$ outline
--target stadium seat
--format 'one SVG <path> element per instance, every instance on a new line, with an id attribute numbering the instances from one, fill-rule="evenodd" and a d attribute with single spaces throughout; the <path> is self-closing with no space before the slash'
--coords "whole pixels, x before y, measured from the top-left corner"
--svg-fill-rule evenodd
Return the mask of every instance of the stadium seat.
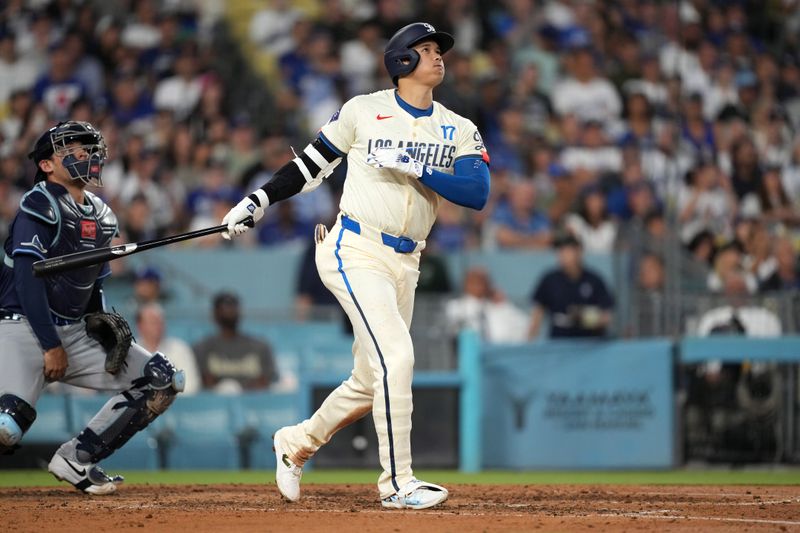
<path id="1" fill-rule="evenodd" d="M 151 426 L 135 435 L 121 448 L 113 453 L 110 457 L 102 461 L 102 465 L 111 472 L 115 470 L 153 470 L 159 467 L 158 442 L 151 424 Z M 71 434 L 76 435 L 85 428 L 88 423 L 109 399 L 108 395 L 77 396 L 67 396 L 69 408 L 69 418 L 71 426 Z"/>
<path id="2" fill-rule="evenodd" d="M 172 469 L 237 469 L 240 463 L 240 451 L 234 424 L 234 414 L 236 397 L 202 393 L 194 396 L 179 397 L 160 418 L 160 430 L 166 450 L 166 467 Z"/>
<path id="3" fill-rule="evenodd" d="M 40 397 L 35 406 L 37 413 L 36 421 L 24 436 L 23 444 L 50 444 L 63 442 L 71 438 L 71 431 L 67 406 L 67 398 L 62 395 L 45 394 Z"/>

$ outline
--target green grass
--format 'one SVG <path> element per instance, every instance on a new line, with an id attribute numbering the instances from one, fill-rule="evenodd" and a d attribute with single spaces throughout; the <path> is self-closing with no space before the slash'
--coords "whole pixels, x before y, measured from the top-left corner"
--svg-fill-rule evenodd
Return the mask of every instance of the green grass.
<path id="1" fill-rule="evenodd" d="M 489 471 L 476 474 L 466 474 L 451 470 L 415 472 L 419 478 L 445 484 L 617 484 L 623 485 L 656 484 L 691 485 L 800 485 L 800 468 L 779 468 L 771 469 L 751 469 L 739 470 L 717 469 L 699 470 L 588 472 L 519 472 Z M 274 473 L 269 471 L 131 471 L 122 473 L 128 483 L 145 484 L 270 484 L 274 482 Z M 376 484 L 378 474 L 377 470 L 320 470 L 304 472 L 303 483 Z M 59 483 L 48 472 L 36 470 L 0 470 L 0 487 L 53 486 Z"/>

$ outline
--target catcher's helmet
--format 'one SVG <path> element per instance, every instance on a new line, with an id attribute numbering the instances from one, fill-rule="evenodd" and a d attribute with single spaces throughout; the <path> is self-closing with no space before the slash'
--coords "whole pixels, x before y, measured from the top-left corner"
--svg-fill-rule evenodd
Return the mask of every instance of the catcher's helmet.
<path id="1" fill-rule="evenodd" d="M 432 25 L 427 23 L 417 22 L 403 27 L 394 34 L 386 46 L 384 54 L 384 64 L 394 84 L 398 85 L 398 77 L 410 74 L 418 65 L 420 57 L 417 51 L 413 50 L 413 46 L 424 40 L 431 39 L 439 45 L 442 55 L 453 47 L 454 39 L 450 34 L 436 30 Z"/>
<path id="2" fill-rule="evenodd" d="M 28 157 L 37 165 L 36 182 L 46 179 L 47 174 L 38 167 L 39 162 L 49 158 L 56 152 L 63 157 L 63 165 L 69 172 L 72 179 L 80 179 L 86 183 L 101 186 L 101 173 L 107 154 L 107 148 L 102 134 L 88 122 L 76 121 L 68 121 L 59 123 L 40 136 Z M 86 157 L 81 159 L 75 156 L 77 149 L 82 150 Z M 76 142 L 80 146 L 73 146 Z"/>

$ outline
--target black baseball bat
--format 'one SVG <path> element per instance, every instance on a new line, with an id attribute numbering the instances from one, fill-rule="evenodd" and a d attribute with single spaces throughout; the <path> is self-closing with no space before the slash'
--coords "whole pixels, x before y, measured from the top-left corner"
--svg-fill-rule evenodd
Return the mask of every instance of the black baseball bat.
<path id="1" fill-rule="evenodd" d="M 37 261 L 33 265 L 34 276 L 40 277 L 109 261 L 151 249 L 187 240 L 222 232 L 228 228 L 226 224 L 216 226 L 163 238 L 134 243 L 126 244 L 83 251 Z M 249 217 L 242 222 L 250 227 L 254 225 L 252 217 Z"/>

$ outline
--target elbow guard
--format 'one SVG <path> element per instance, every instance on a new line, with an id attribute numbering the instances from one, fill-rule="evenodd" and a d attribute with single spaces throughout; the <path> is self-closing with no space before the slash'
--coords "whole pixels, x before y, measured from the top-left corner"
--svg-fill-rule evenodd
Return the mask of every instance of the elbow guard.
<path id="1" fill-rule="evenodd" d="M 341 156 L 335 152 L 318 137 L 315 141 L 306 146 L 302 153 L 276 172 L 272 180 L 261 188 L 266 192 L 270 205 L 301 192 L 307 192 L 314 189 L 320 185 L 323 179 L 330 175 L 341 161 Z"/>

